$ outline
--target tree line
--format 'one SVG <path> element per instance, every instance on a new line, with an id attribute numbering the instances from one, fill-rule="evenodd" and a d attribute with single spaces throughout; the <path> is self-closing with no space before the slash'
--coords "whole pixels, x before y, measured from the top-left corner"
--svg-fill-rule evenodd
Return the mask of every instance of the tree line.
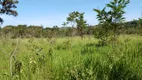
<path id="1" fill-rule="evenodd" d="M 99 32 L 103 34 L 104 33 L 105 33 L 107 32 L 100 27 L 101 26 L 103 25 L 99 24 L 97 25 L 88 25 L 80 30 L 79 28 L 79 32 L 77 27 L 68 27 L 63 25 L 62 27 L 55 26 L 51 27 L 46 27 L 45 29 L 42 25 L 40 26 L 36 26 L 18 25 L 16 26 L 8 25 L 2 28 L 0 28 L 0 37 L 9 38 L 18 38 L 16 37 L 27 38 L 32 37 L 39 38 L 43 37 L 44 38 L 61 37 L 66 37 L 77 36 L 81 36 L 81 34 L 84 35 L 96 36 L 97 37 Z M 119 34 L 137 34 L 142 35 L 142 20 L 140 17 L 140 19 L 127 22 L 121 23 L 121 28 L 120 26 L 118 30 Z M 103 31 L 105 32 L 102 32 Z"/>
<path id="2" fill-rule="evenodd" d="M 124 22 L 125 18 L 123 15 L 125 14 L 124 8 L 131 2 L 128 0 L 113 0 L 106 4 L 106 5 L 102 10 L 98 9 L 92 9 L 98 14 L 96 15 L 99 22 L 99 23 L 100 24 L 91 26 L 92 25 L 87 24 L 87 22 L 84 18 L 84 16 L 85 12 L 82 12 L 74 11 L 70 13 L 69 14 L 65 22 L 63 22 L 62 27 L 54 26 L 51 28 L 47 27 L 47 28 L 42 27 L 44 26 L 38 26 L 30 25 L 32 26 L 22 25 L 16 25 L 18 26 L 9 25 L 2 28 L 0 28 L 0 36 L 2 37 L 15 38 L 19 37 L 23 38 L 34 37 L 38 38 L 42 37 L 46 38 L 46 37 L 50 38 L 55 37 L 76 36 L 80 36 L 82 39 L 84 35 L 93 35 L 97 38 L 102 40 L 105 41 L 111 37 L 109 36 L 114 36 L 111 38 L 115 39 L 117 38 L 119 34 L 124 34 L 122 33 L 131 34 L 142 34 L 142 18 L 140 18 L 137 20 L 130 21 L 128 22 Z M 0 11 L 1 14 L 11 15 L 16 16 L 18 15 L 17 11 L 15 9 L 17 8 L 16 4 L 18 4 L 18 2 L 17 0 L 0 0 L 0 5 L 2 5 Z M 0 17 L 0 22 L 3 23 L 3 19 L 1 18 Z M 69 25 L 70 25 L 70 27 L 66 27 Z"/>
<path id="3" fill-rule="evenodd" d="M 73 27 L 75 28 L 69 27 L 57 27 L 59 26 L 48 27 L 44 28 L 43 26 L 35 26 L 19 25 L 15 26 L 9 25 L 7 26 L 6 26 L 2 28 L 0 28 L 0 36 L 6 38 L 15 38 L 19 37 L 24 38 L 34 37 L 39 38 L 43 37 L 44 38 L 61 37 L 65 37 L 78 36 L 80 35 L 77 30 L 77 28 Z M 85 28 L 82 30 L 83 35 L 87 35 L 90 34 L 90 35 L 92 34 L 94 30 L 94 26 L 89 26 Z M 72 29 L 74 34 L 73 36 L 72 34 Z"/>

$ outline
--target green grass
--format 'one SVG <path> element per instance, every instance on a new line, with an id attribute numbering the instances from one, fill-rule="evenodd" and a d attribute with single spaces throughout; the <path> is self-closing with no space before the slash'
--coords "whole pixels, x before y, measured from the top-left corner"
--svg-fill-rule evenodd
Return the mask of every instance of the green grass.
<path id="1" fill-rule="evenodd" d="M 10 75 L 10 55 L 16 46 L 16 39 L 0 39 L 0 80 L 141 80 L 142 78 L 142 36 L 134 35 L 121 35 L 118 44 L 114 47 L 110 44 L 106 46 L 96 46 L 98 40 L 93 38 L 93 37 L 90 39 L 86 36 L 83 40 L 79 37 L 75 37 L 71 38 L 67 37 L 63 38 L 57 38 L 51 39 L 39 38 L 19 39 L 19 43 L 17 51 L 16 49 L 15 59 L 13 62 L 13 76 Z M 22 63 L 22 66 L 19 65 Z"/>

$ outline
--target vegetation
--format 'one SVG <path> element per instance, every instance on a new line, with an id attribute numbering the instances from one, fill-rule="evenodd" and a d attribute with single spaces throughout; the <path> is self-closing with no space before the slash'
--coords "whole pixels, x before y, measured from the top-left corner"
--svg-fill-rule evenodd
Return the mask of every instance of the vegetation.
<path id="1" fill-rule="evenodd" d="M 125 17 L 124 19 L 123 14 L 125 13 L 123 9 L 124 9 L 129 2 L 129 0 L 114 0 L 109 3 L 105 5 L 107 6 L 104 8 L 103 9 L 103 10 L 94 9 L 94 11 L 96 11 L 98 13 L 97 18 L 100 22 L 101 26 L 101 29 L 98 35 L 101 36 L 97 38 L 101 38 L 101 44 L 105 44 L 108 42 L 105 42 L 109 40 L 108 39 L 111 35 L 112 33 L 113 35 L 113 37 L 111 38 L 113 42 L 113 44 L 116 44 L 116 42 L 118 35 L 117 37 L 118 33 L 118 29 L 120 26 L 120 24 L 123 20 L 124 22 Z M 106 8 L 110 8 L 110 10 L 108 11 L 106 11 Z M 104 31 L 102 31 L 101 30 L 102 30 Z"/>
<path id="2" fill-rule="evenodd" d="M 87 22 L 84 18 L 85 11 L 84 13 L 76 11 L 69 13 L 66 22 L 63 22 L 63 27 L 53 26 L 52 28 L 40 26 L 31 25 L 31 26 L 24 25 L 20 25 L 14 26 L 10 25 L 0 28 L 0 62 L 1 60 L 0 67 L 0 80 L 141 80 L 142 78 L 142 17 L 137 20 L 126 22 L 122 21 L 125 19 L 123 15 L 125 13 L 123 9 L 125 8 L 130 1 L 128 0 L 113 0 L 109 3 L 105 5 L 107 6 L 101 10 L 95 9 L 94 10 L 97 14 L 97 18 L 100 23 L 97 25 L 91 25 L 87 24 Z M 1 14 L 5 14 L 12 15 L 16 16 L 18 13 L 12 8 L 16 8 L 18 1 L 12 0 L 0 0 L 2 6 L 1 10 Z M 1 22 L 3 21 L 1 18 Z"/>
<path id="3" fill-rule="evenodd" d="M 102 80 L 141 80 L 142 78 L 142 59 L 141 61 L 142 55 L 142 38 L 141 36 L 133 35 L 121 35 L 119 38 L 119 45 L 117 45 L 114 49 L 111 44 L 106 46 L 101 47 L 97 46 L 98 40 L 91 37 L 91 39 L 88 39 L 87 36 L 82 40 L 82 39 L 78 37 L 74 37 L 72 38 L 73 44 L 70 42 L 71 38 L 69 37 L 59 38 L 50 40 L 47 38 L 42 38 L 36 39 L 38 38 L 19 39 L 19 44 L 17 50 L 16 50 L 13 62 L 13 76 L 11 77 L 10 78 L 9 59 L 12 49 L 13 51 L 17 43 L 16 39 L 1 39 L 0 42 L 1 49 L 0 52 L 0 58 L 1 62 L 0 69 L 0 79 L 5 80 L 11 80 L 9 79 L 18 80 L 30 80 L 28 79 L 35 80 L 35 79 L 42 80 L 74 80 L 78 79 L 89 80 L 95 80 L 93 79 Z"/>
<path id="4" fill-rule="evenodd" d="M 69 37 L 73 35 L 71 35 L 72 33 L 72 28 L 70 27 L 66 27 L 67 25 L 62 27 L 54 26 L 53 28 L 49 27 L 51 28 L 45 28 L 42 26 L 33 26 L 21 25 L 15 26 L 9 25 L 7 26 L 6 26 L 2 28 L 0 28 L 0 37 L 5 38 L 19 38 L 17 37 L 26 38 L 34 37 L 37 38 L 43 38 L 60 37 Z M 118 30 L 118 34 L 133 34 L 142 35 L 142 26 L 141 28 L 142 24 L 141 19 L 137 20 L 121 23 L 123 24 L 120 25 L 122 25 Z M 104 25 L 104 23 L 102 27 L 102 25 L 102 24 L 101 24 L 94 26 L 90 25 L 86 25 L 86 27 L 83 27 L 82 30 L 83 35 L 89 35 L 93 36 L 94 35 L 97 39 L 97 37 L 102 36 L 102 38 L 105 38 L 105 36 L 110 35 L 112 31 L 108 31 L 111 29 L 107 29 L 109 27 L 106 27 Z M 79 34 L 79 32 L 77 32 L 77 28 L 75 26 L 73 33 L 74 31 L 74 36 L 78 36 Z M 104 27 L 106 28 L 106 30 L 103 29 L 105 28 L 102 28 Z M 102 34 L 104 34 L 104 37 L 103 36 Z M 110 32 L 110 33 L 109 33 L 106 32 Z"/>
<path id="5" fill-rule="evenodd" d="M 13 9 L 17 8 L 16 4 L 18 4 L 18 1 L 16 0 L 0 0 L 0 6 L 1 4 L 0 10 L 0 14 L 3 14 L 17 16 L 18 15 L 17 11 Z M 3 21 L 3 19 L 1 17 L 0 20 L 1 24 Z"/>

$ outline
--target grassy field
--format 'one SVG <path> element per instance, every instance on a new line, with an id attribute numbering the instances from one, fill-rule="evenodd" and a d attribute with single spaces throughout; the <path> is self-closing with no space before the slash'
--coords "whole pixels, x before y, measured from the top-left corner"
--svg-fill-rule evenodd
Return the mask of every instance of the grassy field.
<path id="1" fill-rule="evenodd" d="M 0 80 L 142 80 L 142 36 L 134 35 L 121 35 L 119 39 L 118 44 L 114 47 L 110 44 L 106 46 L 97 46 L 98 40 L 92 37 L 90 39 L 86 36 L 83 40 L 79 37 L 75 37 L 71 38 L 68 37 L 64 38 L 56 38 L 50 39 L 40 38 L 18 39 L 18 47 L 17 44 L 17 39 L 0 39 Z M 12 53 L 15 53 L 14 58 L 13 56 L 12 71 L 10 68 L 10 57 Z M 17 45 L 17 49 L 15 49 L 16 47 Z"/>

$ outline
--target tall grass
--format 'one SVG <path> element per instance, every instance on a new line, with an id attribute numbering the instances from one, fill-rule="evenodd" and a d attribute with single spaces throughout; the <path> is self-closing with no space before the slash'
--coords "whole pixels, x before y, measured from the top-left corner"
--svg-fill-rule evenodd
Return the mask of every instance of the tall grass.
<path id="1" fill-rule="evenodd" d="M 0 80 L 141 80 L 142 78 L 142 38 L 141 36 L 131 35 L 121 35 L 121 36 L 118 43 L 115 47 L 114 49 L 110 43 L 106 46 L 97 46 L 97 44 L 98 40 L 93 38 L 89 39 L 85 37 L 82 41 L 79 37 L 74 37 L 71 42 L 71 38 L 57 38 L 49 40 L 49 39 L 42 38 L 38 39 L 34 38 L 26 39 L 19 39 L 19 45 L 15 53 L 15 58 L 12 65 L 13 65 L 13 74 L 12 78 L 10 75 L 9 62 L 10 55 L 11 53 L 14 49 L 16 45 L 16 40 L 14 39 L 1 39 L 0 42 L 0 62 L 1 60 L 0 67 Z"/>

